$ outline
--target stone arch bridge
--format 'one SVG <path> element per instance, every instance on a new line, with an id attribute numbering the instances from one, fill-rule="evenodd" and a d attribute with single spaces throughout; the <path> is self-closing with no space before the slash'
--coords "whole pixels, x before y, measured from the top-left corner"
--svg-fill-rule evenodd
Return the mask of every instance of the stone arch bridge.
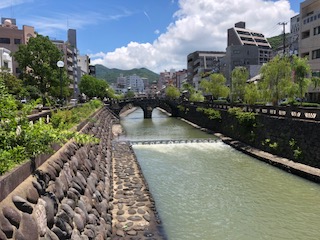
<path id="1" fill-rule="evenodd" d="M 119 100 L 114 101 L 114 100 L 109 103 L 109 109 L 113 111 L 115 114 L 119 115 L 122 109 L 126 106 L 130 104 L 135 107 L 139 107 L 143 110 L 144 114 L 144 118 L 152 118 L 152 113 L 153 109 L 158 107 L 163 109 L 170 113 L 171 113 L 172 118 L 173 117 L 179 116 L 178 115 L 177 103 L 171 100 L 162 98 L 133 98 L 129 99 Z"/>

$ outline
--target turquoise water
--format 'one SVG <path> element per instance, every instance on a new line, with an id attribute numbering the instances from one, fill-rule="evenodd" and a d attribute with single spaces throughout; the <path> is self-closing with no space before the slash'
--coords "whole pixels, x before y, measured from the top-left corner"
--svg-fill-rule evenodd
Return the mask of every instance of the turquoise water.
<path id="1" fill-rule="evenodd" d="M 241 153 L 219 141 L 211 143 L 164 144 L 150 145 L 137 145 L 133 146 L 144 175 L 148 183 L 166 232 L 169 239 L 177 240 L 200 239 L 204 240 L 221 239 L 320 239 L 320 231 L 318 227 L 320 220 L 320 190 L 319 185 L 308 181 L 285 172 Z M 139 110 L 120 120 L 126 132 L 125 139 L 136 140 L 207 138 L 212 136 L 174 118 L 169 118 L 158 110 L 154 110 L 152 119 L 142 119 L 143 113 Z"/>

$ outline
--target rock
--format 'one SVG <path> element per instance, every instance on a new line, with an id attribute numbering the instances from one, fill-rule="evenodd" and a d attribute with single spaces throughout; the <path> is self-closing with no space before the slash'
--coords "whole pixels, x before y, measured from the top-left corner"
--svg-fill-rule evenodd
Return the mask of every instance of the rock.
<path id="1" fill-rule="evenodd" d="M 151 218 L 149 214 L 145 214 L 144 216 L 143 214 L 143 218 L 147 221 L 150 222 Z"/>
<path id="2" fill-rule="evenodd" d="M 4 206 L 2 210 L 3 211 L 3 215 L 8 219 L 11 224 L 18 228 L 19 228 L 20 223 L 21 219 L 21 216 L 19 212 L 15 209 L 9 206 Z"/>
<path id="3" fill-rule="evenodd" d="M 79 230 L 75 229 L 73 229 L 71 237 L 71 239 L 76 240 L 82 240 Z"/>
<path id="4" fill-rule="evenodd" d="M 33 210 L 33 208 L 31 204 L 25 199 L 17 195 L 14 195 L 12 198 L 12 200 L 15 205 L 20 211 L 25 212 L 31 214 Z"/>
<path id="5" fill-rule="evenodd" d="M 80 214 L 76 213 L 75 214 L 73 220 L 74 223 L 77 229 L 81 232 L 82 232 L 85 226 L 85 224 L 84 220 Z"/>
<path id="6" fill-rule="evenodd" d="M 32 186 L 29 186 L 26 191 L 26 197 L 28 201 L 34 204 L 36 204 L 39 198 L 39 194 L 36 188 Z"/>
<path id="7" fill-rule="evenodd" d="M 4 234 L 5 234 L 7 238 L 12 238 L 14 228 L 11 224 L 7 218 L 5 218 L 3 214 L 0 214 L 0 228 Z"/>
<path id="8" fill-rule="evenodd" d="M 38 228 L 38 226 L 35 220 L 32 216 L 32 215 L 25 213 L 23 213 L 20 225 L 19 230 L 21 233 L 25 238 L 26 239 L 30 239 L 35 240 L 39 239 Z"/>
<path id="9" fill-rule="evenodd" d="M 36 181 L 32 181 L 32 185 L 34 186 L 38 193 L 40 195 L 44 193 L 44 189 L 40 183 Z"/>
<path id="10" fill-rule="evenodd" d="M 75 214 L 74 211 L 71 206 L 65 203 L 63 203 L 60 205 L 60 209 L 62 210 L 67 214 L 69 218 L 73 218 L 74 214 Z"/>
<path id="11" fill-rule="evenodd" d="M 15 230 L 13 235 L 13 239 L 18 240 L 25 240 L 26 239 L 24 235 L 19 231 L 19 229 Z"/>
<path id="12" fill-rule="evenodd" d="M 59 239 L 67 239 L 67 233 L 63 231 L 59 228 L 57 226 L 53 226 L 52 230 L 53 234 L 54 232 L 56 236 L 57 235 Z"/>
<path id="13" fill-rule="evenodd" d="M 49 229 L 47 227 L 45 238 L 47 240 L 59 240 L 59 237 L 53 232 Z"/>
<path id="14" fill-rule="evenodd" d="M 64 197 L 64 193 L 63 189 L 66 187 L 63 186 L 63 182 L 59 180 L 61 179 L 57 178 L 55 181 L 55 190 L 54 192 L 59 201 L 61 201 Z"/>
<path id="15" fill-rule="evenodd" d="M 47 222 L 47 226 L 51 229 L 54 223 L 54 217 L 56 212 L 55 208 L 55 204 L 53 200 L 53 199 L 48 196 L 43 196 L 41 199 L 46 202 L 45 206 L 46 210 Z"/>
<path id="16" fill-rule="evenodd" d="M 0 240 L 7 240 L 7 237 L 1 229 L 0 230 Z"/>
<path id="17" fill-rule="evenodd" d="M 38 202 L 34 208 L 34 210 L 33 214 L 38 226 L 39 230 L 40 237 L 41 237 L 45 236 L 47 228 L 47 223 L 46 206 L 46 202 L 42 199 L 40 198 L 38 201 Z"/>
<path id="18" fill-rule="evenodd" d="M 132 236 L 136 236 L 137 234 L 138 233 L 134 230 L 130 230 L 126 232 L 128 235 Z"/>
<path id="19" fill-rule="evenodd" d="M 136 216 L 132 216 L 128 217 L 128 220 L 133 221 L 138 221 L 142 220 L 142 217 L 135 215 Z"/>
<path id="20" fill-rule="evenodd" d="M 120 237 L 124 237 L 125 236 L 125 232 L 123 230 L 119 229 L 116 231 L 116 235 Z"/>

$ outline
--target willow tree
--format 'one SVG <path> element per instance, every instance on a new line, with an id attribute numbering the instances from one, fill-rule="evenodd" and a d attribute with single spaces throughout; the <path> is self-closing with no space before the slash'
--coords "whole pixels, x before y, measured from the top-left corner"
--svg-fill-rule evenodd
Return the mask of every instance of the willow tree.
<path id="1" fill-rule="evenodd" d="M 299 89 L 299 93 L 298 93 L 300 98 L 303 99 L 308 88 L 311 82 L 312 81 L 308 78 L 307 78 L 310 73 L 310 66 L 308 63 L 308 59 L 306 58 L 301 58 L 294 55 L 292 61 L 292 66 L 294 73 L 294 80 L 297 85 L 298 85 Z"/>
<path id="2" fill-rule="evenodd" d="M 231 101 L 235 100 L 236 99 L 244 99 L 246 83 L 247 79 L 248 81 L 249 74 L 248 70 L 244 67 L 237 67 L 232 71 L 231 88 Z"/>
<path id="3" fill-rule="evenodd" d="M 201 80 L 200 86 L 204 91 L 205 93 L 209 93 L 216 99 L 220 97 L 227 97 L 230 91 L 228 87 L 224 84 L 226 84 L 226 80 L 224 76 L 222 74 L 214 73 L 209 76 L 209 79 L 205 79 Z"/>
<path id="4" fill-rule="evenodd" d="M 280 100 L 293 94 L 292 88 L 294 83 L 291 79 L 292 74 L 291 63 L 289 58 L 285 57 L 275 56 L 271 61 L 261 67 L 261 75 L 262 79 L 259 83 L 261 88 L 263 97 L 266 101 L 270 101 L 273 105 L 277 105 Z"/>

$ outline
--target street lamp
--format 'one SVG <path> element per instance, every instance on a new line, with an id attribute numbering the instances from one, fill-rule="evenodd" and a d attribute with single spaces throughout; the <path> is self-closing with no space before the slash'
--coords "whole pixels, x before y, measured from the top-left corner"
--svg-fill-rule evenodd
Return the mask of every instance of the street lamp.
<path id="1" fill-rule="evenodd" d="M 62 98 L 63 100 L 62 87 L 62 69 L 64 66 L 64 62 L 62 61 L 58 61 L 57 64 L 58 68 L 59 66 L 60 72 L 60 99 L 61 105 L 63 105 L 63 101 Z"/>

